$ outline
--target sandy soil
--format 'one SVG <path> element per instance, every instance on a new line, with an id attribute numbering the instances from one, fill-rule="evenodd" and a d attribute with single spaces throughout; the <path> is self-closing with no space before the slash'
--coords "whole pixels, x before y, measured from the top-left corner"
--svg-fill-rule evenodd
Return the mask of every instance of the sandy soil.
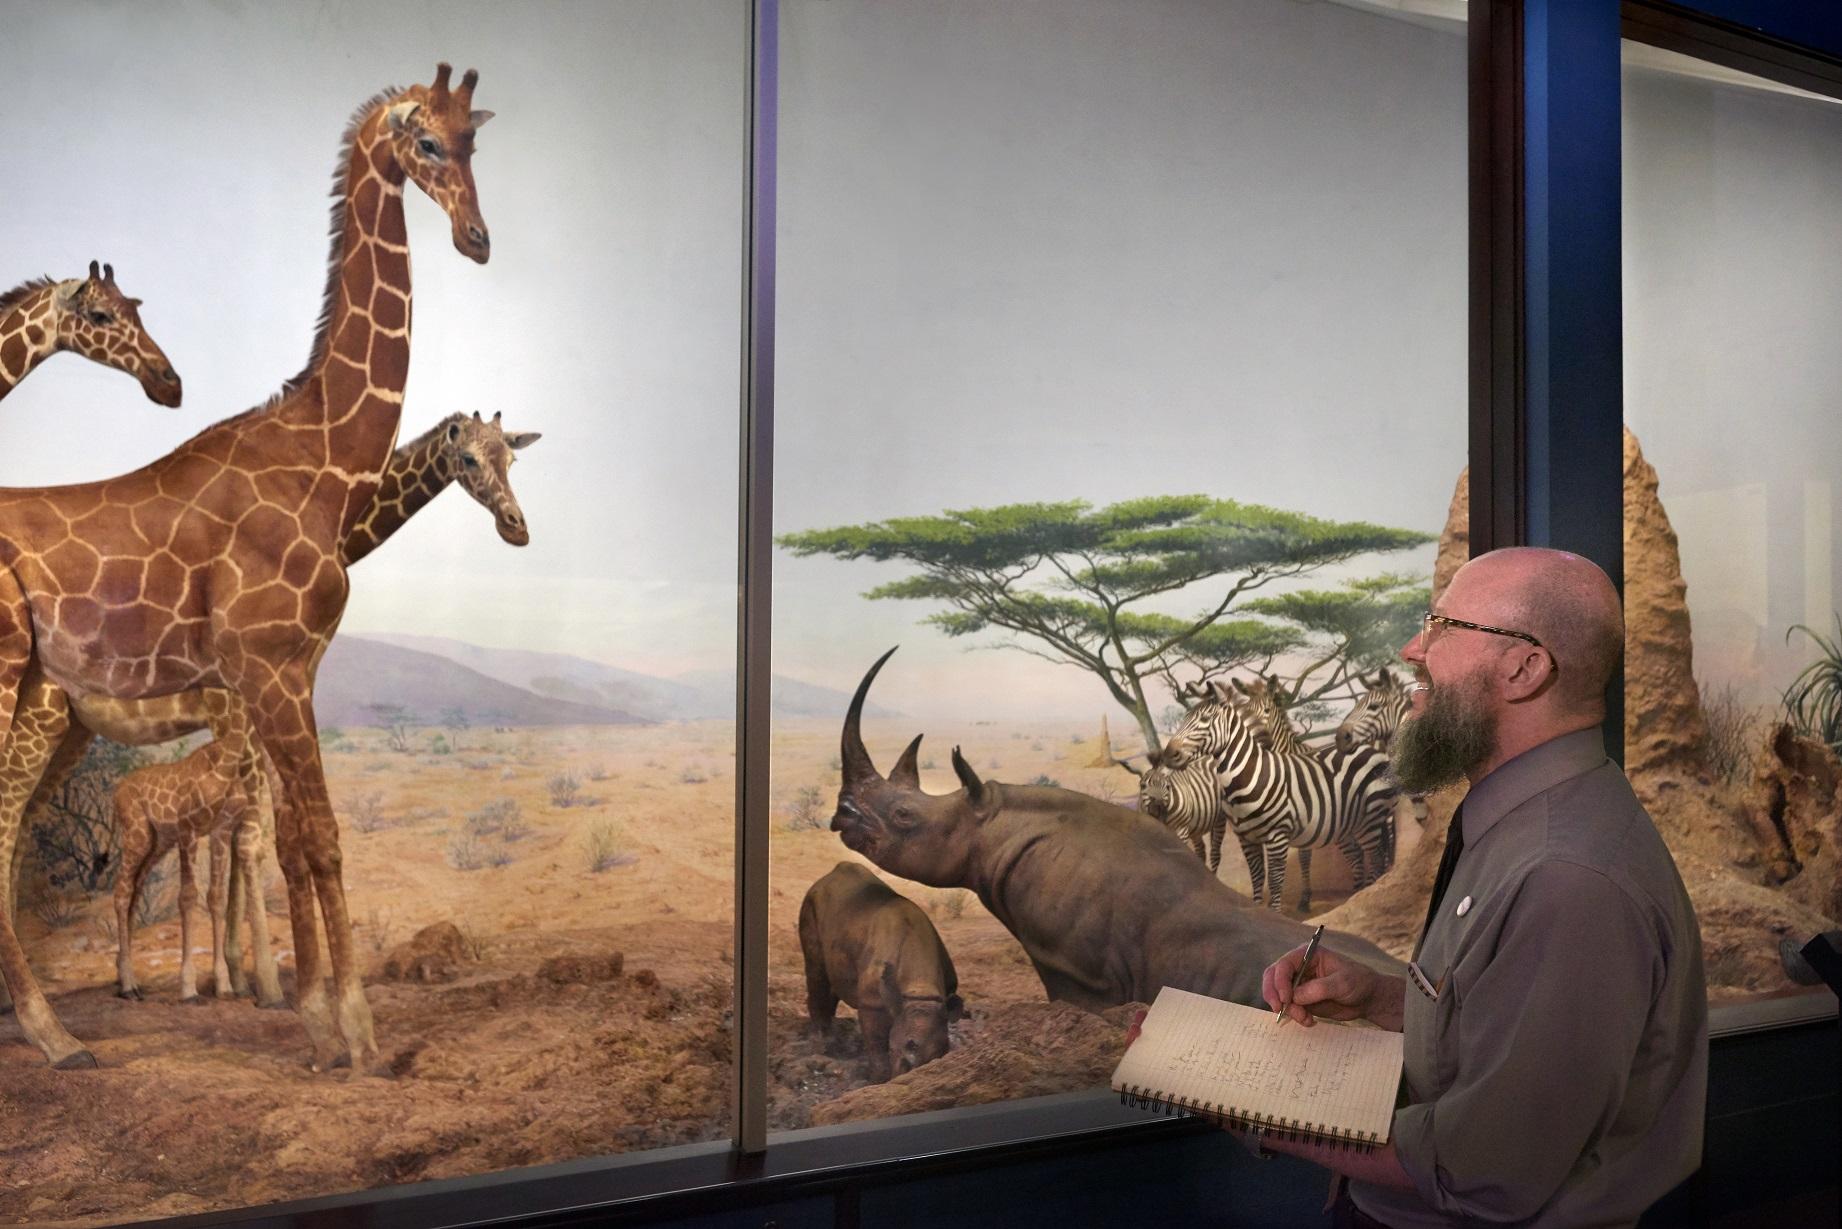
<path id="1" fill-rule="evenodd" d="M 419 731 L 414 755 L 388 750 L 379 731 L 354 731 L 328 751 L 328 775 L 344 828 L 345 877 L 387 1074 L 308 1072 L 305 1038 L 291 1011 L 259 1011 L 245 1001 L 177 1004 L 178 921 L 169 916 L 135 934 L 136 964 L 148 1001 L 133 1004 L 113 997 L 114 949 L 102 896 L 56 927 L 22 908 L 20 933 L 64 1024 L 94 1048 L 100 1071 L 50 1072 L 10 1016 L 0 1016 L 0 1221 L 89 1224 L 232 1207 L 724 1137 L 729 1119 L 734 764 L 727 725 L 702 723 L 667 727 L 447 733 L 451 755 L 426 751 L 434 731 Z M 811 720 L 776 726 L 770 905 L 770 1126 L 785 1129 L 949 1103 L 1096 1085 L 1110 1067 L 1115 1024 L 1049 1004 L 1020 947 L 969 893 L 889 880 L 929 911 L 954 957 L 971 1016 L 954 1027 L 956 1054 L 911 1093 L 865 1091 L 861 1037 L 847 1007 L 828 1046 L 807 1033 L 796 915 L 806 886 L 851 854 L 825 829 L 837 790 L 835 726 Z M 1076 726 L 1003 727 L 930 728 L 922 782 L 939 793 L 955 786 L 943 749 L 961 742 L 980 771 L 1010 782 L 1047 777 L 1070 788 L 1127 798 L 1134 782 L 1120 770 L 1091 767 L 1096 748 Z M 460 928 L 464 955 L 451 982 L 389 981 L 387 957 L 425 927 L 446 921 Z M 1337 853 L 1316 856 L 1313 915 L 1346 899 L 1349 875 Z M 266 893 L 289 992 L 292 964 L 283 893 L 273 872 Z M 890 728 L 870 736 L 871 753 L 887 768 L 910 730 Z M 1222 877 L 1245 891 L 1246 869 L 1229 850 Z M 560 806 L 551 778 L 573 774 L 577 796 Z M 1410 818 L 1400 825 L 1403 855 L 1419 837 Z M 994 1080 L 1012 1054 L 1013 1092 Z M 1299 890 L 1296 863 L 1288 879 L 1288 904 Z"/>

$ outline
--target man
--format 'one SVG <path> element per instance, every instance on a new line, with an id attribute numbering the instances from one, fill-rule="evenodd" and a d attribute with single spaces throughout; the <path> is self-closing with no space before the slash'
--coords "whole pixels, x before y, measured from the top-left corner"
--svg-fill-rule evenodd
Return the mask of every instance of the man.
<path id="1" fill-rule="evenodd" d="M 1386 976 L 1321 950 L 1294 994 L 1302 947 L 1267 968 L 1262 990 L 1269 1005 L 1305 1027 L 1317 1017 L 1364 1020 L 1405 1034 L 1404 1090 L 1387 1146 L 1365 1155 L 1276 1140 L 1267 1146 L 1313 1160 L 1349 1179 L 1338 1199 L 1337 1224 L 1404 1229 L 1461 1224 L 1628 1225 L 1699 1165 L 1707 1065 L 1706 996 L 1698 925 L 1670 854 L 1602 742 L 1603 694 L 1621 656 L 1623 632 L 1617 591 L 1597 565 L 1565 552 L 1516 547 L 1479 556 L 1461 569 L 1402 655 L 1421 683 L 1396 742 L 1394 766 L 1403 788 L 1420 793 L 1468 778 L 1472 786 L 1452 824 L 1426 924 L 1407 979 Z"/>

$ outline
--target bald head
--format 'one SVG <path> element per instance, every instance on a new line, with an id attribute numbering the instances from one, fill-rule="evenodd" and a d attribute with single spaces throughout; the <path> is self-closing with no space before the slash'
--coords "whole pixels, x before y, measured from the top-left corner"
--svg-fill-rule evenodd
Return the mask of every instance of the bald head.
<path id="1" fill-rule="evenodd" d="M 1544 548 L 1512 547 L 1487 553 L 1471 560 L 1454 576 L 1449 592 L 1463 588 L 1469 610 L 1481 601 L 1503 621 L 1501 625 L 1529 632 L 1551 652 L 1559 668 L 1556 683 L 1557 697 L 1568 710 L 1586 713 L 1602 711 L 1604 693 L 1623 653 L 1624 631 L 1620 600 L 1613 582 L 1597 564 L 1572 553 Z"/>

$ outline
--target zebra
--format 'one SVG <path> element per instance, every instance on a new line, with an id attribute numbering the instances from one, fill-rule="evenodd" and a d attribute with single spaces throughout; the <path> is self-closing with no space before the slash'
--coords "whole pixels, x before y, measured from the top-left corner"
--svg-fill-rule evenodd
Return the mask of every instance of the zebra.
<path id="1" fill-rule="evenodd" d="M 1378 671 L 1373 682 L 1359 674 L 1357 680 L 1367 688 L 1337 728 L 1334 741 L 1339 749 L 1348 751 L 1359 745 L 1367 745 L 1386 752 L 1409 710 L 1409 693 L 1405 683 L 1385 667 Z M 1411 793 L 1410 798 L 1416 822 L 1423 827 L 1428 815 L 1425 795 Z"/>
<path id="2" fill-rule="evenodd" d="M 1276 733 L 1283 746 L 1288 732 L 1267 729 L 1261 715 L 1245 713 L 1226 685 L 1210 683 L 1210 696 L 1190 709 L 1141 781 L 1141 805 L 1148 814 L 1195 833 L 1205 814 L 1213 838 L 1230 822 L 1247 857 L 1257 901 L 1264 889 L 1268 908 L 1280 910 L 1286 849 L 1336 844 L 1349 854 L 1358 890 L 1387 867 L 1395 790 L 1385 776 L 1387 757 L 1368 748 L 1320 754 L 1279 751 L 1269 744 Z"/>
<path id="3" fill-rule="evenodd" d="M 1366 689 L 1337 728 L 1335 734 L 1335 745 L 1346 752 L 1363 743 L 1385 750 L 1409 709 L 1408 695 L 1404 683 L 1385 667 L 1378 671 L 1373 682 L 1359 674 L 1356 678 Z"/>

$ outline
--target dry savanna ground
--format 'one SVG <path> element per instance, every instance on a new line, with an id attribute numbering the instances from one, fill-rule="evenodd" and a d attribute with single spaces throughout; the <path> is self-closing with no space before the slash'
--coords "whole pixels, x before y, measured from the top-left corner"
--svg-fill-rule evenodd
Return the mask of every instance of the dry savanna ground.
<path id="1" fill-rule="evenodd" d="M 734 770 L 732 728 L 713 722 L 644 727 L 410 731 L 407 751 L 391 748 L 382 730 L 350 730 L 329 742 L 325 762 L 344 837 L 345 883 L 386 1071 L 309 1073 L 304 1036 L 292 1013 L 210 998 L 209 931 L 195 930 L 206 1003 L 178 1005 L 179 926 L 172 910 L 176 869 L 158 885 L 133 945 L 145 1003 L 114 997 L 115 946 L 106 892 L 56 911 L 21 906 L 20 935 L 60 1018 L 100 1059 L 96 1072 L 50 1072 L 9 1015 L 0 1017 L 0 1220 L 90 1224 L 232 1207 L 723 1137 L 728 1128 Z M 798 719 L 776 724 L 770 915 L 771 1113 L 775 1128 L 808 1126 L 820 1106 L 865 1083 L 860 1035 L 847 1007 L 828 1046 L 808 1035 L 796 917 L 805 888 L 849 853 L 826 828 L 837 793 L 837 725 Z M 1082 727 L 969 724 L 930 729 L 921 776 L 932 791 L 956 787 L 945 753 L 957 741 L 982 773 L 1007 782 L 1048 781 L 1125 801 L 1135 782 L 1120 769 L 1093 767 L 1098 745 Z M 972 1016 L 954 1027 L 961 1045 L 1009 1006 L 1043 1002 L 1041 986 L 1016 942 L 967 892 L 891 881 L 930 911 L 954 957 Z M 389 977 L 388 958 L 427 926 L 453 923 L 459 939 L 432 981 Z M 285 986 L 292 992 L 292 948 L 282 888 L 270 862 L 266 895 Z M 1313 912 L 1338 902 L 1348 885 L 1335 854 L 1321 855 Z M 868 742 L 885 769 L 912 730 L 879 721 Z M 1225 877 L 1245 888 L 1245 871 L 1231 854 Z"/>

